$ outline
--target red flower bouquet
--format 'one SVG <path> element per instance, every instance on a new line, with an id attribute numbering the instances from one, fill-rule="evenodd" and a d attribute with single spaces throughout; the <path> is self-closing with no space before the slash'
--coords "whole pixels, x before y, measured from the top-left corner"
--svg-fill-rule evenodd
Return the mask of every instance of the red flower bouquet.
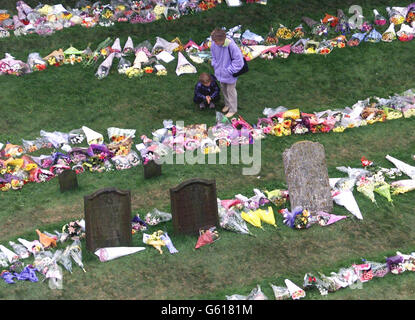
<path id="1" fill-rule="evenodd" d="M 199 231 L 200 235 L 196 244 L 195 249 L 197 249 L 205 245 L 212 243 L 217 240 L 219 239 L 219 235 L 217 231 L 216 230 L 215 231 L 216 227 L 211 227 L 207 229 L 200 229 Z"/>

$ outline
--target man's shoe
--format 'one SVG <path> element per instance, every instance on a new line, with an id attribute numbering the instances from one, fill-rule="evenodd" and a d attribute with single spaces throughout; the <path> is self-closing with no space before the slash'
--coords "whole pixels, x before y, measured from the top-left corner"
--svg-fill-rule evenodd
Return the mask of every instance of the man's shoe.
<path id="1" fill-rule="evenodd" d="M 224 106 L 222 110 L 223 113 L 225 113 L 229 111 L 229 107 L 228 106 Z"/>
<path id="2" fill-rule="evenodd" d="M 230 118 L 234 116 L 235 114 L 235 112 L 228 112 L 225 116 L 228 118 Z"/>

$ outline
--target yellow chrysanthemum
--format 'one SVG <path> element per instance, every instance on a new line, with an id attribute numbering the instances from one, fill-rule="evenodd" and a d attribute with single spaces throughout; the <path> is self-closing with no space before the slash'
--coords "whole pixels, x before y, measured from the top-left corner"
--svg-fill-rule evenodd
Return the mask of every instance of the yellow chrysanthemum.
<path id="1" fill-rule="evenodd" d="M 283 134 L 286 136 L 291 135 L 291 129 L 289 128 L 283 128 Z"/>
<path id="2" fill-rule="evenodd" d="M 111 18 L 113 15 L 113 14 L 110 10 L 106 10 L 106 11 L 102 16 L 107 19 Z"/>
<path id="3" fill-rule="evenodd" d="M 280 137 L 281 136 L 284 134 L 283 131 L 283 126 L 281 124 L 277 124 L 277 125 L 273 127 L 272 132 L 271 130 L 272 134 L 273 134 Z"/>
<path id="4" fill-rule="evenodd" d="M 339 126 L 335 128 L 334 127 L 332 131 L 335 132 L 343 132 L 346 128 L 342 126 Z"/>
<path id="5" fill-rule="evenodd" d="M 156 15 L 156 16 L 160 16 L 161 18 L 161 14 L 162 16 L 165 10 L 165 6 L 164 6 L 157 4 L 154 8 L 153 10 Z"/>
<path id="6" fill-rule="evenodd" d="M 30 171 L 38 167 L 37 164 L 33 163 L 31 163 L 27 165 L 26 166 L 24 169 L 26 171 Z"/>

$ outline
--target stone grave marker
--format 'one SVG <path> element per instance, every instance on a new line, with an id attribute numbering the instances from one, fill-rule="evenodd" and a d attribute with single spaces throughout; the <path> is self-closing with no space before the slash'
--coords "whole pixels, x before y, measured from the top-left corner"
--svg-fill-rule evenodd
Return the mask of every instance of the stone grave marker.
<path id="1" fill-rule="evenodd" d="M 214 226 L 218 226 L 218 211 L 216 189 L 216 184 L 215 180 L 208 180 L 195 178 L 186 181 L 174 188 L 170 189 L 171 206 L 172 214 L 172 220 L 175 233 L 194 235 L 199 234 L 199 229 L 203 227 Z"/>
<path id="2" fill-rule="evenodd" d="M 307 141 L 301 141 L 294 144 L 283 152 L 283 158 L 286 181 L 288 186 L 289 196 L 292 210 L 297 206 L 301 206 L 311 212 L 316 212 L 320 210 L 331 213 L 333 209 L 333 203 L 325 157 L 325 153 L 323 145 L 317 142 Z"/>
<path id="3" fill-rule="evenodd" d="M 131 219 L 131 194 L 129 190 L 125 191 L 114 188 L 103 188 L 90 195 L 84 196 L 84 208 L 86 236 L 86 248 L 93 253 L 96 249 L 105 247 L 128 246 L 132 246 Z"/>
<path id="4" fill-rule="evenodd" d="M 74 170 L 68 169 L 70 170 L 65 170 L 60 174 L 58 176 L 60 188 L 60 191 L 63 192 L 70 190 L 76 189 L 78 188 L 78 184 L 76 172 Z"/>
<path id="5" fill-rule="evenodd" d="M 143 165 L 144 174 L 144 178 L 147 179 L 154 177 L 160 176 L 161 174 L 161 165 L 157 164 L 155 161 L 151 160 L 145 165 Z"/>

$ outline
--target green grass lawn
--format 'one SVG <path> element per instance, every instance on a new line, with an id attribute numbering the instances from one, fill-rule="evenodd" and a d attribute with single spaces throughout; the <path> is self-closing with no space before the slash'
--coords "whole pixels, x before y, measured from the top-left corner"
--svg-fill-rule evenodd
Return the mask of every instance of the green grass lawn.
<path id="1" fill-rule="evenodd" d="M 348 215 L 348 219 L 326 228 L 315 226 L 308 230 L 296 231 L 283 225 L 281 216 L 277 214 L 278 229 L 266 226 L 264 231 L 250 227 L 256 238 L 220 230 L 221 240 L 195 251 L 196 237 L 174 235 L 171 222 L 153 227 L 147 233 L 160 229 L 168 231 L 179 253 L 171 256 L 166 250 L 162 256 L 152 246 L 140 253 L 102 264 L 94 254 L 83 250 L 86 273 L 75 266 L 73 274 L 64 271 L 64 290 L 52 290 L 44 283 L 19 282 L 12 286 L 0 281 L 0 299 L 222 299 L 234 293 L 247 294 L 259 283 L 268 298 L 274 298 L 269 283 L 281 285 L 286 277 L 301 286 L 304 273 L 321 271 L 326 274 L 359 262 L 361 258 L 382 262 L 398 250 L 405 253 L 415 250 L 414 192 L 394 197 L 394 207 L 378 196 L 378 207 L 359 193 L 354 193 L 365 220 L 356 220 L 342 207 L 335 205 L 333 213 Z M 253 188 L 268 189 L 286 187 L 281 153 L 295 142 L 306 139 L 323 143 L 330 178 L 345 176 L 335 168 L 341 166 L 359 167 L 362 155 L 384 167 L 394 167 L 384 158 L 388 154 L 414 166 L 411 156 L 415 153 L 414 118 L 395 120 L 347 130 L 343 133 L 313 134 L 280 138 L 269 136 L 262 140 L 262 166 L 259 176 L 242 176 L 243 165 L 165 165 L 161 177 L 144 181 L 142 167 L 107 173 L 85 173 L 78 176 L 79 190 L 60 194 L 57 178 L 42 184 L 27 184 L 21 190 L 0 193 L 0 242 L 8 247 L 8 241 L 22 237 L 29 240 L 37 238 L 35 229 L 53 231 L 68 222 L 83 217 L 83 196 L 103 187 L 114 187 L 131 190 L 133 213 L 144 214 L 154 208 L 170 212 L 169 189 L 188 179 L 196 177 L 216 179 L 218 198 L 229 199 L 239 193 L 251 197 Z M 35 140 L 41 130 L 66 132 L 84 125 L 105 135 L 108 127 L 132 128 L 137 130 L 135 143 L 139 143 L 139 135 L 144 134 L 150 137 L 152 132 L 163 126 L 164 119 L 181 120 L 186 124 L 201 123 L 213 126 L 216 114 L 212 111 L 197 111 L 191 101 L 198 74 L 175 76 L 176 61 L 166 65 L 169 74 L 165 77 L 147 75 L 140 79 L 130 79 L 116 72 L 117 59 L 109 76 L 101 81 L 94 78 L 95 69 L 68 65 L 18 77 L 0 76 L 0 141 L 20 144 L 22 139 Z M 287 106 L 307 112 L 344 108 L 371 96 L 385 97 L 415 87 L 413 54 L 415 41 L 406 43 L 395 41 L 391 43 L 364 43 L 354 48 L 336 49 L 326 57 L 318 56 L 291 55 L 288 59 L 267 61 L 258 58 L 250 62 L 250 71 L 238 80 L 239 113 L 250 123 L 256 123 L 265 107 Z M 334 14 L 339 7 L 348 15 L 348 8 L 354 1 L 269 1 L 267 6 L 251 4 L 232 9 L 223 4 L 209 11 L 170 22 L 159 21 L 148 24 L 118 24 L 109 28 L 97 27 L 87 30 L 81 27 L 68 28 L 49 37 L 35 35 L 0 39 L 0 58 L 6 52 L 25 62 L 30 52 L 39 52 L 43 57 L 56 49 L 72 46 L 82 50 L 90 43 L 92 49 L 108 36 L 121 39 L 121 46 L 130 35 L 135 45 L 147 39 L 154 44 L 156 35 L 170 41 L 178 36 L 185 44 L 190 38 L 200 44 L 216 26 L 232 27 L 239 24 L 255 33 L 265 36 L 271 24 L 275 28 L 281 23 L 292 29 L 300 24 L 302 15 L 317 20 L 323 18 L 325 13 Z M 414 299 L 414 275 L 407 272 L 401 276 L 390 275 L 364 284 L 362 290 L 344 289 L 323 298 L 315 291 L 306 294 L 308 299 Z M 372 9 L 376 8 L 384 14 L 389 1 L 362 1 L 363 13 L 372 20 Z M 134 245 L 143 246 L 141 233 L 132 236 Z M 212 71 L 208 64 L 196 65 L 198 72 Z M 410 2 L 396 1 L 392 5 L 407 6 Z M 0 7 L 12 10 L 14 6 L 8 2 Z M 47 154 L 53 150 L 42 150 L 35 155 Z M 38 1 L 25 1 L 30 5 L 35 6 Z M 60 1 L 73 6 L 74 1 Z M 386 28 L 377 29 L 382 33 Z"/>

